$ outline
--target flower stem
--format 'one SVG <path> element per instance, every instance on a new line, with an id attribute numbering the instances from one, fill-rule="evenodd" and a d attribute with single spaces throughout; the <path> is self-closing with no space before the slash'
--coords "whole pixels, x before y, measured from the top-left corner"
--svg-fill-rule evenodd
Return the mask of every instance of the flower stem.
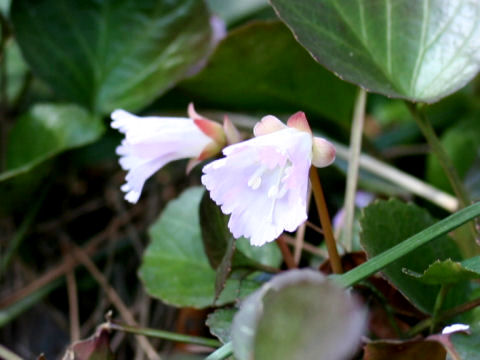
<path id="1" fill-rule="evenodd" d="M 324 194 L 316 168 L 312 166 L 310 169 L 310 180 L 312 185 L 312 189 L 322 228 L 324 232 L 325 240 L 332 268 L 334 273 L 339 274 L 343 272 L 341 261 L 338 253 L 335 239 L 333 233 L 330 218 L 326 204 Z"/>
<path id="2" fill-rule="evenodd" d="M 134 334 L 174 341 L 187 343 L 201 345 L 211 347 L 219 347 L 221 344 L 218 340 L 212 339 L 175 333 L 156 329 L 138 327 L 110 322 L 105 326 L 109 329 L 114 330 L 121 331 Z"/>
<path id="3" fill-rule="evenodd" d="M 433 333 L 438 320 L 438 316 L 441 308 L 443 305 L 444 301 L 449 289 L 450 289 L 450 285 L 446 284 L 442 284 L 442 285 L 436 299 L 431 320 L 432 320 L 430 326 L 430 333 Z"/>
<path id="4" fill-rule="evenodd" d="M 276 242 L 281 252 L 281 253 L 286 265 L 287 265 L 288 269 L 292 269 L 297 268 L 296 263 L 292 254 L 282 234 L 277 238 Z"/>
<path id="5" fill-rule="evenodd" d="M 443 322 L 451 318 L 473 309 L 476 307 L 480 306 L 480 298 L 478 298 L 473 300 L 455 307 L 451 309 L 445 311 L 438 315 L 435 320 L 437 322 Z M 420 322 L 410 329 L 406 335 L 408 337 L 412 337 L 420 333 L 426 329 L 430 327 L 434 320 L 432 316 Z"/>
<path id="6" fill-rule="evenodd" d="M 407 106 L 416 122 L 426 139 L 432 151 L 436 156 L 446 175 L 459 202 L 459 208 L 464 208 L 470 204 L 468 197 L 459 176 L 455 167 L 436 134 L 434 129 L 431 123 L 426 116 L 424 112 L 412 103 L 406 102 Z"/>
<path id="7" fill-rule="evenodd" d="M 342 239 L 347 251 L 351 251 L 353 243 L 353 227 L 355 207 L 355 198 L 357 187 L 359 168 L 359 162 L 362 144 L 362 137 L 364 124 L 366 100 L 366 92 L 364 89 L 360 88 L 356 99 L 350 139 L 350 157 L 348 162 L 348 166 L 346 190 L 344 206 L 345 212 L 345 219 Z"/>

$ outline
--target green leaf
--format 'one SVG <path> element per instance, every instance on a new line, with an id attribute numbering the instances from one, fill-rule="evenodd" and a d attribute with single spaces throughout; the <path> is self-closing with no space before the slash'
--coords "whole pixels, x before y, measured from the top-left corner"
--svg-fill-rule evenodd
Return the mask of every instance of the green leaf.
<path id="1" fill-rule="evenodd" d="M 411 276 L 424 283 L 434 285 L 451 284 L 480 278 L 480 257 L 476 257 L 460 262 L 456 262 L 449 259 L 442 261 L 438 260 L 432 264 L 422 273 L 418 273 L 408 269 L 403 269 L 404 273 Z"/>
<path id="2" fill-rule="evenodd" d="M 247 267 L 256 268 L 259 264 L 277 268 L 282 262 L 282 255 L 276 244 L 270 243 L 264 245 L 260 247 L 250 245 L 249 239 L 241 238 L 235 240 L 228 227 L 229 216 L 223 214 L 219 206 L 214 203 L 206 191 L 201 201 L 199 212 L 202 236 L 205 251 L 211 265 L 214 269 L 218 268 L 221 263 L 226 260 L 225 255 L 229 253 L 227 257 L 233 260 L 233 267 Z M 232 251 L 236 248 L 235 252 Z"/>
<path id="3" fill-rule="evenodd" d="M 218 309 L 208 315 L 206 322 L 206 324 L 209 328 L 212 335 L 216 336 L 222 343 L 226 343 L 231 341 L 231 327 L 234 315 L 238 311 L 233 308 L 224 308 L 222 309 Z"/>
<path id="4" fill-rule="evenodd" d="M 232 31 L 219 45 L 203 71 L 194 77 L 181 83 L 180 87 L 192 96 L 217 107 L 266 112 L 294 112 L 300 109 L 306 112 L 324 116 L 334 120 L 349 122 L 353 106 L 355 91 L 354 87 L 340 80 L 319 65 L 297 44 L 292 36 L 280 22 L 255 22 Z"/>
<path id="5" fill-rule="evenodd" d="M 99 139 L 105 130 L 100 118 L 93 116 L 83 108 L 75 105 L 37 104 L 19 118 L 9 135 L 7 151 L 7 171 L 0 174 L 0 182 L 27 172 L 46 160 L 55 156 L 64 151 L 91 143 Z"/>
<path id="6" fill-rule="evenodd" d="M 28 67 L 23 58 L 17 43 L 13 38 L 10 38 L 5 45 L 4 53 L 5 52 L 6 80 L 6 93 L 9 105 L 15 101 L 21 93 L 25 82 L 27 78 Z"/>
<path id="7" fill-rule="evenodd" d="M 361 235 L 361 243 L 370 258 L 374 257 L 400 243 L 405 239 L 432 225 L 435 221 L 428 212 L 413 204 L 405 204 L 398 200 L 393 199 L 388 201 L 377 201 L 365 208 L 360 222 L 362 230 Z M 408 255 L 388 265 L 382 272 L 397 288 L 421 310 L 427 313 L 432 313 L 439 286 L 426 285 L 403 273 L 403 267 L 418 272 L 422 272 L 435 261 L 450 258 L 457 260 L 460 256 L 459 251 L 454 242 L 449 237 L 444 236 L 437 239 L 434 244 L 425 244 L 412 251 Z"/>
<path id="8" fill-rule="evenodd" d="M 280 17 L 292 30 L 300 43 L 307 48 L 316 60 L 346 80 L 383 95 L 408 99 L 415 101 L 433 102 L 459 89 L 475 76 L 480 67 L 480 2 L 473 0 L 348 0 L 344 1 L 330 0 L 270 0 Z"/>
<path id="9" fill-rule="evenodd" d="M 460 122 L 446 131 L 441 138 L 442 145 L 452 161 L 461 179 L 465 177 L 474 164 L 480 157 L 479 153 L 480 149 L 480 123 L 476 117 Z M 452 191 L 448 180 L 436 156 L 429 154 L 427 161 L 427 171 L 426 175 L 428 181 L 435 186 L 446 191 Z"/>
<path id="10" fill-rule="evenodd" d="M 258 359 L 306 359 L 325 360 L 345 358 L 354 351 L 366 326 L 366 312 L 351 295 L 334 285 L 318 272 L 306 269 L 288 271 L 278 275 L 246 299 L 233 319 L 232 338 L 235 357 L 239 360 Z"/>
<path id="11" fill-rule="evenodd" d="M 401 242 L 378 255 L 368 260 L 368 261 L 341 275 L 331 275 L 330 277 L 338 284 L 345 287 L 349 287 L 365 279 L 405 256 L 422 246 L 453 230 L 480 215 L 480 202 L 466 207 L 447 217 L 427 228 L 402 241 Z"/>
<path id="12" fill-rule="evenodd" d="M 186 306 L 200 308 L 211 306 L 214 302 L 216 273 L 211 267 L 203 248 L 199 220 L 198 210 L 204 190 L 201 186 L 186 190 L 178 199 L 171 201 L 158 219 L 149 230 L 151 241 L 143 256 L 139 274 L 148 293 L 166 303 L 178 306 Z M 217 303 L 219 305 L 234 301 L 252 291 L 260 285 L 260 281 L 254 275 L 244 279 L 229 279 Z"/>
<path id="13" fill-rule="evenodd" d="M 209 14 L 203 1 L 193 0 L 146 0 L 142 1 L 86 0 L 79 2 L 75 0 L 17 0 L 12 3 L 11 16 L 17 39 L 25 57 L 35 73 L 51 86 L 62 97 L 81 104 L 96 112 L 108 113 L 117 108 L 125 108 L 132 111 L 140 109 L 184 77 L 189 70 L 206 56 L 210 47 L 210 35 Z"/>

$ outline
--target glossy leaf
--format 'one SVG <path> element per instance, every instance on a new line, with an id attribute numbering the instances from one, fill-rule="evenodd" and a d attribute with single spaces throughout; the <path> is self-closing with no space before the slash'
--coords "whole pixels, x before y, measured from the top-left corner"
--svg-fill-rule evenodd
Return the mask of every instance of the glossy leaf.
<path id="1" fill-rule="evenodd" d="M 476 257 L 460 262 L 456 262 L 449 259 L 442 261 L 437 261 L 430 265 L 423 273 L 418 273 L 407 269 L 403 269 L 406 274 L 411 276 L 426 284 L 451 284 L 464 281 L 467 281 L 480 278 L 480 257 Z"/>
<path id="2" fill-rule="evenodd" d="M 310 270 L 292 270 L 276 276 L 244 301 L 234 318 L 232 334 L 234 353 L 239 360 L 258 359 L 305 359 L 326 360 L 346 358 L 358 345 L 366 323 L 366 312 L 352 296 L 328 281 L 318 272 Z"/>
<path id="3" fill-rule="evenodd" d="M 17 0 L 12 3 L 11 15 L 17 39 L 27 61 L 35 73 L 51 86 L 61 97 L 81 104 L 96 112 L 108 113 L 117 108 L 125 108 L 133 111 L 146 105 L 185 76 L 191 68 L 205 57 L 210 47 L 210 33 L 209 16 L 203 1 L 193 0 L 180 0 L 176 1 L 158 0 L 135 1 L 131 0 L 114 1 L 110 0 L 83 0 L 79 2 L 74 0 Z"/>
<path id="4" fill-rule="evenodd" d="M 459 89 L 475 76 L 480 68 L 480 3 L 475 0 L 350 0 L 343 1 L 330 0 L 270 0 L 280 17 L 292 30 L 300 43 L 308 49 L 315 59 L 342 78 L 372 91 L 391 97 L 407 98 L 414 101 L 433 102 Z"/>
<path id="5" fill-rule="evenodd" d="M 0 182 L 27 172 L 46 160 L 64 151 L 88 144 L 100 138 L 104 131 L 104 125 L 99 118 L 93 116 L 83 108 L 73 105 L 37 104 L 25 114 L 21 116 L 9 134 L 7 152 L 7 171 L 0 174 Z"/>
<path id="6" fill-rule="evenodd" d="M 170 202 L 159 218 L 152 226 L 149 231 L 151 242 L 143 256 L 142 263 L 139 273 L 147 292 L 152 296 L 160 299 L 166 303 L 178 306 L 186 306 L 200 308 L 211 306 L 214 302 L 216 273 L 211 267 L 203 248 L 199 221 L 198 208 L 205 189 L 199 187 L 195 187 L 187 190 L 178 198 Z M 217 303 L 219 305 L 230 302 L 252 291 L 259 286 L 259 282 L 251 278 L 243 279 L 229 279 Z"/>
<path id="7" fill-rule="evenodd" d="M 256 22 L 234 30 L 220 43 L 203 71 L 194 77 L 181 83 L 181 88 L 191 96 L 218 107 L 276 113 L 283 111 L 292 113 L 300 110 L 344 122 L 349 122 L 353 105 L 355 93 L 354 87 L 340 80 L 315 62 L 301 46 L 297 44 L 288 30 L 279 22 Z"/>
<path id="8" fill-rule="evenodd" d="M 376 256 L 398 244 L 404 240 L 433 224 L 435 221 L 428 212 L 413 204 L 406 204 L 394 199 L 387 201 L 377 201 L 365 208 L 360 222 L 362 230 L 361 235 L 361 243 L 366 251 L 369 258 Z M 445 236 L 435 239 L 435 243 L 430 243 L 419 247 L 405 256 L 389 264 L 382 272 L 413 304 L 426 313 L 431 313 L 439 287 L 423 284 L 402 272 L 405 268 L 418 272 L 423 272 L 427 267 L 438 259 L 443 260 L 450 258 L 458 260 L 460 256 L 458 249 L 450 238 Z"/>

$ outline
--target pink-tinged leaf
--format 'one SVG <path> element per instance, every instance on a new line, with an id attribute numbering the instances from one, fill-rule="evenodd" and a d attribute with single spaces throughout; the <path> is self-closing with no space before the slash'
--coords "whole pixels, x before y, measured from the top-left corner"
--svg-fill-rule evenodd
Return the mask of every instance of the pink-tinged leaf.
<path id="1" fill-rule="evenodd" d="M 227 144 L 229 145 L 237 143 L 241 141 L 242 141 L 242 137 L 239 131 L 226 115 L 225 114 L 224 120 L 223 127 L 227 140 Z"/>
<path id="2" fill-rule="evenodd" d="M 76 342 L 70 346 L 65 354 L 63 359 L 74 360 L 113 360 L 114 356 L 110 348 L 109 341 L 109 334 L 108 330 L 104 328 L 100 328 L 95 335 L 85 340 L 80 341 Z"/>
<path id="3" fill-rule="evenodd" d="M 295 128 L 298 130 L 303 131 L 310 133 L 312 133 L 312 132 L 307 119 L 305 113 L 301 111 L 300 111 L 290 116 L 290 117 L 287 122 L 287 126 Z"/>
<path id="4" fill-rule="evenodd" d="M 223 128 L 220 124 L 210 120 L 206 119 L 199 119 L 195 118 L 193 120 L 195 124 L 203 133 L 211 138 L 218 144 L 222 147 L 226 144 L 226 137 Z"/>
<path id="5" fill-rule="evenodd" d="M 336 153 L 335 147 L 331 143 L 324 139 L 317 137 L 313 137 L 313 149 L 312 162 L 313 166 L 318 167 L 325 167 L 333 163 L 335 159 Z"/>
<path id="6" fill-rule="evenodd" d="M 209 120 L 209 119 L 197 113 L 192 102 L 191 101 L 188 105 L 187 114 L 188 112 L 188 117 L 193 120 L 196 119 L 198 119 Z"/>
<path id="7" fill-rule="evenodd" d="M 278 118 L 272 115 L 267 115 L 262 118 L 260 122 L 257 123 L 254 127 L 253 132 L 256 137 L 259 136 L 269 134 L 283 129 L 287 126 L 281 122 Z"/>

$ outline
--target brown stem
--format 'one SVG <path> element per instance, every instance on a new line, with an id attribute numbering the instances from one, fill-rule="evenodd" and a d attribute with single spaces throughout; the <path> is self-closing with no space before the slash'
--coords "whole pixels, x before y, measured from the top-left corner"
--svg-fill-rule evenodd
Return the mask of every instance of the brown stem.
<path id="1" fill-rule="evenodd" d="M 277 238 L 276 242 L 282 254 L 284 260 L 286 264 L 289 269 L 293 269 L 297 267 L 293 256 L 282 234 Z"/>
<path id="2" fill-rule="evenodd" d="M 343 272 L 341 261 L 337 250 L 336 243 L 333 233 L 330 218 L 326 204 L 324 194 L 316 168 L 312 166 L 310 169 L 310 179 L 315 201 L 323 231 L 324 231 L 325 241 L 329 255 L 331 265 L 334 273 L 339 274 Z"/>

